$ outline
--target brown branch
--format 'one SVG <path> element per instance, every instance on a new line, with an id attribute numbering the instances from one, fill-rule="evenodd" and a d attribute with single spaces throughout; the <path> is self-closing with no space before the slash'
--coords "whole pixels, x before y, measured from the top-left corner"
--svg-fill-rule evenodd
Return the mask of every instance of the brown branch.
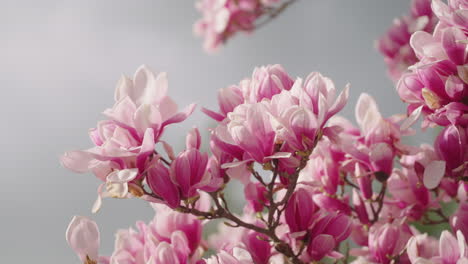
<path id="1" fill-rule="evenodd" d="M 165 163 L 166 165 L 171 166 L 171 162 L 170 162 L 160 155 L 159 154 L 155 149 L 153 153 L 155 153 L 153 154 L 159 156 L 159 159 Z"/>
<path id="2" fill-rule="evenodd" d="M 357 185 L 352 182 L 345 176 L 346 177 L 343 177 L 344 180 L 346 184 L 347 184 L 353 188 L 360 190 L 358 189 L 360 189 Z"/>
<path id="3" fill-rule="evenodd" d="M 372 203 L 371 205 L 371 209 L 373 214 L 373 218 L 371 221 L 372 225 L 373 224 L 378 221 L 380 212 L 383 208 L 385 194 L 387 186 L 387 182 L 383 182 L 382 185 L 381 189 L 376 201 L 378 203 L 378 207 L 376 211 Z"/>
<path id="4" fill-rule="evenodd" d="M 290 0 L 277 7 L 278 8 L 269 9 L 265 9 L 265 14 L 269 16 L 267 18 L 256 25 L 255 26 L 256 30 L 257 29 L 267 24 L 277 17 L 278 16 L 291 5 L 299 0 Z"/>
<path id="5" fill-rule="evenodd" d="M 431 225 L 436 225 L 440 224 L 447 223 L 449 222 L 449 218 L 445 215 L 441 209 L 440 208 L 438 209 L 432 209 L 428 210 L 428 212 L 432 212 L 438 215 L 441 219 L 436 220 L 430 219 L 429 215 L 425 214 L 424 217 L 424 218 L 421 222 L 422 224 Z"/>

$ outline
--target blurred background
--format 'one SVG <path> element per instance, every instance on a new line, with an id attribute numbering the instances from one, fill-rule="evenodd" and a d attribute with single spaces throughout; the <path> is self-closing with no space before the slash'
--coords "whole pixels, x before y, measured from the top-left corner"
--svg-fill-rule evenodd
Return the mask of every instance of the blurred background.
<path id="1" fill-rule="evenodd" d="M 167 71 L 169 75 L 169 93 L 182 107 L 192 102 L 217 110 L 216 90 L 250 76 L 254 66 L 278 63 L 283 65 L 292 77 L 305 76 L 314 70 L 332 78 L 340 89 L 349 82 L 352 86 L 350 101 L 342 114 L 354 120 L 354 105 L 360 93 L 367 92 L 375 97 L 384 115 L 404 112 L 405 108 L 396 93 L 392 83 L 386 76 L 383 59 L 374 48 L 374 42 L 390 25 L 393 19 L 408 11 L 409 0 L 362 0 L 358 1 L 336 0 L 302 0 L 292 6 L 276 19 L 251 35 L 238 35 L 215 55 L 207 55 L 202 48 L 202 40 L 192 34 L 192 24 L 201 16 L 194 7 L 194 1 L 172 0 L 0 0 L 0 78 L 1 92 L 0 115 L 1 177 L 3 184 L 0 193 L 0 263 L 78 263 L 78 259 L 65 243 L 65 229 L 74 214 L 91 216 L 90 208 L 96 197 L 97 180 L 91 175 L 79 175 L 61 168 L 58 157 L 66 150 L 87 148 L 91 145 L 86 132 L 104 117 L 100 113 L 112 105 L 115 84 L 122 74 L 131 76 L 140 64 L 146 64 L 156 71 Z M 117 200 L 107 199 L 99 213 L 93 217 L 101 227 L 102 254 L 108 254 L 112 251 L 115 230 L 132 226 L 136 220 L 150 221 L 154 213 L 146 203 L 136 200 Z M 205 128 L 214 124 L 198 111 L 184 123 L 174 125 L 163 138 L 180 148 L 186 131 L 194 125 Z"/>

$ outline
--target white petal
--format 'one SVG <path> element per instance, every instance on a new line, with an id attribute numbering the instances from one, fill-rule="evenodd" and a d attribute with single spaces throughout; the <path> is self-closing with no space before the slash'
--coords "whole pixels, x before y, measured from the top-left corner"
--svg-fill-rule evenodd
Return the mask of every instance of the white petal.
<path id="1" fill-rule="evenodd" d="M 423 106 L 420 106 L 412 112 L 408 118 L 403 122 L 400 128 L 400 130 L 404 131 L 405 130 L 412 126 L 418 119 L 421 113 Z"/>
<path id="2" fill-rule="evenodd" d="M 445 174 L 445 161 L 432 161 L 431 163 L 426 166 L 423 177 L 424 186 L 429 189 L 433 189 L 437 187 Z"/>

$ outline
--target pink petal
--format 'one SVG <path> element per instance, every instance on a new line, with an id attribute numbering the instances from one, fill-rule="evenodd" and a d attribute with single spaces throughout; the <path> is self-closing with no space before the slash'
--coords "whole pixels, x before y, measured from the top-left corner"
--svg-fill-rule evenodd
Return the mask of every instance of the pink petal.
<path id="1" fill-rule="evenodd" d="M 190 130 L 186 137 L 186 149 L 194 148 L 195 149 L 199 149 L 201 144 L 201 138 L 199 130 L 195 127 L 194 128 Z"/>
<path id="2" fill-rule="evenodd" d="M 465 40 L 466 38 L 465 34 L 461 30 L 454 27 L 452 27 L 444 30 L 442 38 L 442 44 L 448 56 L 455 64 L 459 65 L 463 65 L 465 62 L 466 55 L 465 57 L 466 44 L 458 42 L 461 40 Z"/>
<path id="3" fill-rule="evenodd" d="M 416 108 L 408 117 L 402 124 L 400 127 L 400 130 L 404 131 L 411 127 L 418 119 L 422 111 L 423 106 L 419 106 L 421 107 Z"/>
<path id="4" fill-rule="evenodd" d="M 455 263 L 458 259 L 460 256 L 459 248 L 457 239 L 448 231 L 444 230 L 446 231 L 443 231 L 440 237 L 439 247 L 439 251 L 440 255 L 445 263 Z"/>
<path id="5" fill-rule="evenodd" d="M 100 236 L 97 224 L 93 221 L 86 217 L 80 216 L 74 216 L 67 229 L 66 234 L 66 239 L 68 244 L 75 252 L 83 262 L 86 260 L 86 256 L 89 256 L 93 260 L 98 260 L 98 252 L 100 241 Z"/>
<path id="6" fill-rule="evenodd" d="M 292 155 L 292 153 L 288 152 L 276 152 L 276 153 L 270 156 L 264 157 L 270 159 L 275 159 L 290 158 Z"/>
<path id="7" fill-rule="evenodd" d="M 171 145 L 164 141 L 158 141 L 161 142 L 163 145 L 163 147 L 169 158 L 169 159 L 174 160 L 176 158 L 174 152 L 174 151 Z"/>
<path id="8" fill-rule="evenodd" d="M 131 181 L 136 178 L 136 177 L 138 174 L 138 169 L 125 169 L 123 170 L 111 172 L 106 178 L 108 182 L 121 183 L 125 183 Z"/>
<path id="9" fill-rule="evenodd" d="M 309 246 L 311 248 L 311 252 L 314 259 L 319 260 L 324 256 L 332 251 L 335 247 L 335 241 L 333 237 L 331 235 L 321 234 L 316 237 Z"/>
<path id="10" fill-rule="evenodd" d="M 343 109 L 347 102 L 349 97 L 349 94 L 350 84 L 347 84 L 344 90 L 340 93 L 338 97 L 334 103 L 332 107 L 330 107 L 328 115 L 332 116 L 333 115 L 334 115 Z"/>
<path id="11" fill-rule="evenodd" d="M 134 114 L 134 125 L 137 130 L 141 133 L 143 133 L 149 128 L 153 128 L 157 131 L 159 131 L 161 126 L 162 120 L 161 114 L 157 108 L 155 106 L 147 104 L 144 104 L 139 107 L 138 108 Z"/>
<path id="12" fill-rule="evenodd" d="M 429 189 L 433 189 L 437 187 L 445 174 L 445 161 L 433 161 L 427 165 L 424 172 L 423 179 L 424 186 Z"/>
<path id="13" fill-rule="evenodd" d="M 90 168 L 90 162 L 95 159 L 94 158 L 92 154 L 88 152 L 84 151 L 70 151 L 72 152 L 67 152 L 63 154 L 60 158 L 60 161 L 62 165 L 66 168 L 78 173 L 84 173 L 89 172 Z"/>
<path id="14" fill-rule="evenodd" d="M 122 76 L 119 80 L 117 84 L 115 92 L 115 96 L 114 98 L 116 102 L 117 102 L 123 99 L 124 97 L 132 95 L 131 94 L 133 89 L 133 85 L 132 80 L 125 76 Z"/>
<path id="15" fill-rule="evenodd" d="M 196 106 L 196 104 L 190 104 L 190 105 L 185 108 L 185 109 L 169 118 L 169 119 L 163 122 L 162 127 L 174 123 L 178 123 L 184 121 L 190 115 L 191 115 L 194 110 Z"/>
<path id="16" fill-rule="evenodd" d="M 206 108 L 201 108 L 201 111 L 216 121 L 221 122 L 223 119 L 224 121 L 225 116 L 223 116 L 223 115 L 213 111 Z"/>

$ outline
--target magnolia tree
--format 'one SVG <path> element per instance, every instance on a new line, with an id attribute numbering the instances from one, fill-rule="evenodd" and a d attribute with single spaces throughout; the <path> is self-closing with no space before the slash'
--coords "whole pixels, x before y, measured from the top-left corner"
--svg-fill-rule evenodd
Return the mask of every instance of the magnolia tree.
<path id="1" fill-rule="evenodd" d="M 240 264 L 348 262 L 359 263 L 413 263 L 468 264 L 468 205 L 467 201 L 468 181 L 468 0 L 413 0 L 409 15 L 396 20 L 386 35 L 377 42 L 378 49 L 382 52 L 401 99 L 408 104 L 407 115 L 382 116 L 374 99 L 369 94 L 361 94 L 355 108 L 355 127 L 352 122 L 338 115 L 348 100 L 349 86 L 338 91 L 330 79 L 316 72 L 294 80 L 280 64 L 255 68 L 251 77 L 218 91 L 219 110 L 201 109 L 218 124 L 210 129 L 209 152 L 201 151 L 201 135 L 197 127 L 187 132 L 184 149 L 176 150 L 163 140 L 165 128 L 173 124 L 182 122 L 195 110 L 192 104 L 179 111 L 175 102 L 167 95 L 168 83 L 165 73 L 154 73 L 144 66 L 140 67 L 132 78 L 122 77 L 116 86 L 114 106 L 104 111 L 106 118 L 88 133 L 94 145 L 89 149 L 65 153 L 60 160 L 64 166 L 78 173 L 91 172 L 102 181 L 93 210 L 97 213 L 105 198 L 136 198 L 151 204 L 156 213 L 154 220 L 148 223 L 138 222 L 135 229 L 117 231 L 114 253 L 109 256 L 99 255 L 99 232 L 96 223 L 86 217 L 75 216 L 67 229 L 67 241 L 84 264 Z M 237 31 L 254 29 L 256 19 L 270 12 L 277 14 L 293 1 L 230 0 L 221 1 L 203 0 L 198 4 L 205 17 L 196 26 L 203 33 L 210 48 L 220 44 Z M 443 127 L 433 143 L 411 146 L 403 143 L 403 138 L 415 134 L 414 125 L 421 116 L 423 128 Z M 246 203 L 242 214 L 234 214 L 224 191 L 233 180 L 242 183 Z M 416 227 L 437 225 L 447 223 L 439 238 L 422 233 Z M 206 223 L 216 219 L 223 219 L 217 232 L 203 240 L 203 230 Z M 446 204 L 456 204 L 455 212 L 446 213 Z"/>

